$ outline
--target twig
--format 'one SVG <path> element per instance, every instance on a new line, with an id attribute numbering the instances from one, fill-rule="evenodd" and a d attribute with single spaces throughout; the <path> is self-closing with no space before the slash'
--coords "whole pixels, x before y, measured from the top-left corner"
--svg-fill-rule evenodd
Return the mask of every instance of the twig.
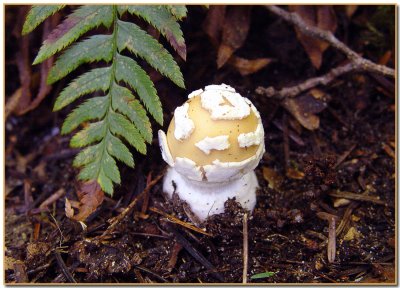
<path id="1" fill-rule="evenodd" d="M 59 265 L 62 272 L 67 279 L 70 283 L 77 283 L 76 281 L 68 269 L 68 268 L 62 258 L 59 252 L 57 250 L 54 252 L 58 265 Z"/>
<path id="2" fill-rule="evenodd" d="M 317 27 L 308 25 L 297 13 L 291 13 L 284 10 L 276 6 L 270 5 L 264 6 L 270 11 L 276 14 L 281 17 L 285 20 L 293 24 L 304 34 L 308 36 L 322 40 L 327 42 L 335 48 L 340 51 L 344 53 L 351 62 L 357 67 L 365 71 L 372 72 L 380 74 L 387 76 L 395 77 L 395 70 L 391 68 L 387 67 L 383 65 L 376 64 L 369 60 L 362 57 L 342 42 L 335 37 L 333 33 L 327 30 L 324 30 Z"/>
<path id="3" fill-rule="evenodd" d="M 103 238 L 112 233 L 117 225 L 118 224 L 120 223 L 135 206 L 139 199 L 140 199 L 164 176 L 164 171 L 147 185 L 145 189 L 129 204 L 127 208 L 126 208 L 117 216 L 109 220 L 110 226 L 103 233 L 99 238 Z"/>
<path id="4" fill-rule="evenodd" d="M 170 273 L 171 272 L 173 268 L 174 268 L 176 264 L 178 259 L 178 255 L 179 253 L 182 249 L 183 248 L 181 244 L 177 242 L 175 242 L 170 254 L 170 258 L 167 265 L 167 269 Z"/>
<path id="5" fill-rule="evenodd" d="M 45 264 L 34 269 L 27 271 L 27 273 L 28 275 L 33 274 L 34 274 L 43 270 L 48 269 L 46 268 L 50 267 L 51 263 L 53 260 L 53 258 L 50 262 L 50 263 Z"/>
<path id="6" fill-rule="evenodd" d="M 150 270 L 145 267 L 137 265 L 134 265 L 134 267 L 149 274 L 153 276 L 159 280 L 165 283 L 169 283 L 169 281 L 168 281 L 164 278 L 156 273 Z"/>
<path id="7" fill-rule="evenodd" d="M 244 284 L 247 283 L 248 263 L 248 225 L 247 220 L 248 216 L 246 212 L 243 216 L 243 282 Z"/>
<path id="8" fill-rule="evenodd" d="M 217 271 L 217 270 L 199 251 L 195 249 L 191 243 L 182 235 L 178 232 L 178 231 L 174 226 L 172 223 L 167 226 L 169 231 L 173 233 L 175 237 L 177 242 L 181 244 L 191 256 L 195 258 L 197 261 L 208 269 L 212 271 Z M 211 275 L 212 275 L 218 280 L 222 282 L 224 282 L 225 281 L 223 276 L 218 272 L 212 272 Z"/>
<path id="9" fill-rule="evenodd" d="M 273 5 L 265 5 L 266 9 L 281 17 L 286 21 L 294 25 L 305 35 L 328 42 L 331 46 L 344 53 L 351 62 L 342 66 L 336 67 L 331 70 L 326 74 L 321 76 L 309 79 L 298 85 L 277 90 L 272 87 L 267 88 L 263 87 L 259 87 L 256 89 L 256 93 L 270 97 L 275 97 L 278 99 L 282 99 L 286 97 L 294 97 L 301 93 L 318 85 L 326 85 L 333 81 L 336 78 L 351 71 L 363 71 L 381 74 L 386 76 L 395 77 L 395 70 L 386 66 L 377 64 L 369 60 L 362 57 L 342 42 L 336 38 L 332 32 L 308 25 L 297 13 L 292 13 Z"/>
<path id="10" fill-rule="evenodd" d="M 213 235 L 209 233 L 206 232 L 200 228 L 197 227 L 189 223 L 182 221 L 179 219 L 160 210 L 155 207 L 150 207 L 149 210 L 156 213 L 161 215 L 167 218 L 168 221 L 178 224 L 184 227 L 197 232 L 203 234 L 207 236 L 213 237 Z"/>
<path id="11" fill-rule="evenodd" d="M 49 205 L 50 205 L 56 201 L 60 198 L 65 194 L 65 189 L 63 188 L 61 188 L 52 194 L 44 201 L 40 204 L 39 209 L 43 211 L 45 211 L 47 210 Z"/>
<path id="12" fill-rule="evenodd" d="M 288 125 L 287 114 L 285 113 L 284 112 L 282 121 L 283 125 L 283 143 L 284 161 L 285 162 L 284 164 L 286 173 L 288 173 L 288 171 L 290 167 L 290 150 L 288 132 Z"/>
<path id="13" fill-rule="evenodd" d="M 355 148 L 357 145 L 358 144 L 353 144 L 352 146 L 339 157 L 336 163 L 333 168 L 335 169 L 348 157 Z"/>
<path id="14" fill-rule="evenodd" d="M 356 67 L 353 63 L 350 62 L 342 66 L 336 67 L 332 69 L 326 74 L 317 77 L 311 78 L 297 85 L 290 87 L 283 88 L 280 90 L 276 90 L 275 88 L 271 87 L 266 88 L 261 86 L 256 89 L 256 93 L 269 97 L 273 97 L 279 100 L 283 99 L 287 97 L 294 97 L 305 91 L 306 91 L 316 86 L 321 85 L 327 85 L 335 79 L 340 76 L 349 72 L 353 71 L 360 70 L 360 67 Z"/>
<path id="15" fill-rule="evenodd" d="M 144 216 L 145 215 L 148 207 L 149 199 L 149 190 L 145 193 L 143 202 L 141 212 Z M 146 185 L 151 182 L 152 175 L 152 171 L 148 174 L 147 179 Z"/>
<path id="16" fill-rule="evenodd" d="M 386 206 L 390 206 L 389 204 L 384 201 L 377 198 L 377 197 L 360 194 L 349 192 L 348 192 L 333 191 L 329 193 L 329 195 L 335 197 L 361 201 L 370 202 L 377 204 Z"/>

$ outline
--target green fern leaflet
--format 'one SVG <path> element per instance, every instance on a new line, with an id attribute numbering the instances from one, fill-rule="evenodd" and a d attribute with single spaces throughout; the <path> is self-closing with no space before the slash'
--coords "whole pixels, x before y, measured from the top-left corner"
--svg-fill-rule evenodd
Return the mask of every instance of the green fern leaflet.
<path id="1" fill-rule="evenodd" d="M 186 59 L 186 47 L 181 29 L 178 21 L 186 17 L 187 11 L 186 6 L 172 5 L 148 5 L 144 6 L 130 5 L 88 5 L 77 8 L 60 24 L 52 31 L 41 47 L 33 64 L 38 64 L 62 51 L 49 73 L 47 82 L 51 84 L 65 77 L 84 63 L 98 63 L 98 67 L 84 73 L 72 81 L 57 97 L 54 108 L 57 111 L 86 95 L 96 93 L 96 97 L 88 98 L 68 115 L 62 126 L 62 134 L 70 133 L 84 124 L 83 128 L 72 137 L 70 146 L 83 148 L 74 159 L 73 165 L 80 168 L 79 180 L 97 180 L 104 192 L 112 195 L 116 184 L 120 184 L 121 179 L 116 160 L 120 161 L 129 166 L 134 168 L 134 158 L 128 147 L 131 146 L 141 153 L 146 155 L 146 143 L 151 143 L 153 134 L 147 111 L 159 124 L 163 125 L 163 116 L 161 103 L 154 85 L 146 71 L 138 64 L 137 59 L 143 59 L 153 68 L 183 89 L 184 81 L 179 67 L 170 53 L 155 39 L 134 23 L 122 21 L 121 16 L 126 13 L 142 18 L 160 32 L 183 59 Z M 57 11 L 63 9 L 65 5 L 33 5 L 23 27 L 23 34 L 29 33 Z M 108 29 L 109 33 L 90 36 L 78 42 L 75 42 L 87 32 L 101 26 Z M 126 57 L 128 51 L 132 55 Z"/>

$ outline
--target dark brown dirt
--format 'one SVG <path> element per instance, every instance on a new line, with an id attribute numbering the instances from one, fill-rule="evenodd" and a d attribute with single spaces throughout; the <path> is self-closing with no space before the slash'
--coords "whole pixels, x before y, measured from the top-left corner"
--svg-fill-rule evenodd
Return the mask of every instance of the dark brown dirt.
<path id="1" fill-rule="evenodd" d="M 204 8 L 193 6 L 183 26 L 188 50 L 188 61 L 180 63 L 188 91 L 181 90 L 164 78 L 155 83 L 165 111 L 165 127 L 153 126 L 154 131 L 166 128 L 176 106 L 184 102 L 188 92 L 212 83 L 225 83 L 233 86 L 244 96 L 250 98 L 261 113 L 265 130 L 266 153 L 256 171 L 261 186 L 257 193 L 257 205 L 248 222 L 248 282 L 265 283 L 361 283 L 395 282 L 395 222 L 395 143 L 395 96 L 387 82 L 373 75 L 358 73 L 345 76 L 326 87 L 318 87 L 330 100 L 326 109 L 319 113 L 320 127 L 313 132 L 303 128 L 277 101 L 260 97 L 253 92 L 259 85 L 283 87 L 327 71 L 343 60 L 343 56 L 332 49 L 325 51 L 323 68 L 317 72 L 312 68 L 291 27 L 262 9 L 253 9 L 250 32 L 245 44 L 237 53 L 244 58 L 273 57 L 277 61 L 257 73 L 243 77 L 230 66 L 216 70 L 216 53 L 201 28 L 205 15 Z M 5 164 L 6 169 L 5 226 L 6 283 L 26 281 L 44 283 L 82 282 L 123 283 L 128 282 L 241 283 L 243 271 L 243 209 L 233 201 L 226 202 L 226 213 L 211 217 L 202 225 L 211 236 L 192 231 L 154 212 L 154 207 L 182 221 L 191 222 L 180 200 L 169 201 L 162 195 L 160 182 L 150 190 L 148 211 L 141 214 L 142 200 L 105 240 L 98 237 L 109 227 L 107 220 L 117 215 L 145 188 L 148 175 L 153 179 L 161 173 L 166 165 L 162 160 L 156 137 L 149 148 L 146 158 L 135 153 L 136 169 L 130 169 L 120 164 L 122 182 L 112 198 L 107 197 L 101 207 L 86 220 L 87 229 L 83 230 L 81 225 L 66 218 L 64 211 L 64 198 L 75 199 L 76 172 L 71 165 L 75 150 L 68 148 L 69 136 L 60 136 L 59 128 L 68 111 L 51 113 L 52 103 L 65 82 L 54 85 L 53 91 L 39 107 L 24 116 L 10 116 L 5 124 L 6 131 Z M 13 38 L 6 29 L 6 46 L 7 96 L 18 87 L 18 77 L 14 62 Z M 338 217 L 336 235 L 336 256 L 333 264 L 327 261 L 328 221 L 318 218 L 317 212 L 326 212 Z M 339 20 L 339 35 L 348 35 L 348 43 L 360 43 L 359 31 L 367 28 Z M 61 187 L 67 193 L 50 206 L 48 212 L 38 212 L 39 205 Z M 335 208 L 332 193 L 341 193 L 350 200 L 346 205 Z M 375 49 L 353 44 L 375 61 L 380 57 Z M 258 279 L 250 279 L 253 275 L 269 271 L 274 275 Z M 371 13 L 367 8 L 361 8 L 360 15 Z M 357 194 L 359 200 L 351 200 Z"/>

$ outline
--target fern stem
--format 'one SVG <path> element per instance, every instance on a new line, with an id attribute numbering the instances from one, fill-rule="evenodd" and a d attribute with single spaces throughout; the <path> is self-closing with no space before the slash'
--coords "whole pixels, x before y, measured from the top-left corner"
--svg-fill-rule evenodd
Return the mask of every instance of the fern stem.
<path id="1" fill-rule="evenodd" d="M 114 111 L 111 100 L 112 90 L 115 83 L 115 79 L 116 59 L 118 53 L 117 50 L 117 35 L 118 31 L 117 18 L 117 6 L 112 4 L 113 10 L 112 8 L 113 18 L 113 24 L 112 43 L 114 51 L 113 52 L 111 71 L 111 75 L 110 80 L 108 92 L 108 98 L 109 110 L 108 108 L 104 117 L 104 122 L 106 126 L 107 131 L 105 136 L 102 140 L 102 152 L 101 163 L 103 160 L 103 158 L 106 152 L 107 143 L 110 138 L 110 129 L 109 118 L 110 112 Z M 96 178 L 98 178 L 101 170 L 102 165 L 100 165 L 97 173 Z"/>

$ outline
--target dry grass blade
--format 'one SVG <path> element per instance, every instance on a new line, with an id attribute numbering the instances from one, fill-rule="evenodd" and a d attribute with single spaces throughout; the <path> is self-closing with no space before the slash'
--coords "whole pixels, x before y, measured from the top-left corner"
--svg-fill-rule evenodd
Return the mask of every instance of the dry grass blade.
<path id="1" fill-rule="evenodd" d="M 213 237 L 213 235 L 209 233 L 208 233 L 201 229 L 197 227 L 192 224 L 182 221 L 177 218 L 158 209 L 154 207 L 150 207 L 149 210 L 156 213 L 161 215 L 165 217 L 171 222 L 182 226 L 186 228 L 205 235 L 208 236 Z"/>
<path id="2" fill-rule="evenodd" d="M 47 210 L 47 207 L 51 204 L 55 202 L 65 194 L 65 190 L 63 187 L 55 192 L 48 198 L 40 204 L 39 209 L 42 210 Z"/>
<path id="3" fill-rule="evenodd" d="M 327 255 L 328 261 L 329 263 L 333 263 L 335 261 L 336 251 L 336 223 L 338 219 L 339 218 L 335 215 L 324 212 L 318 212 L 317 215 L 318 218 L 328 221 L 329 224 L 328 229 L 329 232 L 328 237 Z"/>
<path id="4" fill-rule="evenodd" d="M 358 203 L 353 203 L 355 202 L 351 203 L 347 209 L 346 209 L 341 221 L 336 230 L 336 234 L 339 236 L 344 230 L 347 224 L 350 220 L 353 211 L 358 205 Z"/>
<path id="5" fill-rule="evenodd" d="M 333 168 L 335 169 L 348 157 L 355 148 L 357 145 L 358 144 L 353 144 L 352 146 L 339 157 L 334 167 Z"/>
<path id="6" fill-rule="evenodd" d="M 335 197 L 348 199 L 361 201 L 370 202 L 374 203 L 379 205 L 390 206 L 390 204 L 385 202 L 386 201 L 381 200 L 377 197 L 360 194 L 350 192 L 332 191 L 334 192 L 330 192 L 329 195 Z"/>
<path id="7" fill-rule="evenodd" d="M 335 218 L 332 218 L 331 222 L 329 224 L 328 247 L 327 250 L 328 263 L 332 263 L 335 261 L 336 253 L 336 222 Z"/>

